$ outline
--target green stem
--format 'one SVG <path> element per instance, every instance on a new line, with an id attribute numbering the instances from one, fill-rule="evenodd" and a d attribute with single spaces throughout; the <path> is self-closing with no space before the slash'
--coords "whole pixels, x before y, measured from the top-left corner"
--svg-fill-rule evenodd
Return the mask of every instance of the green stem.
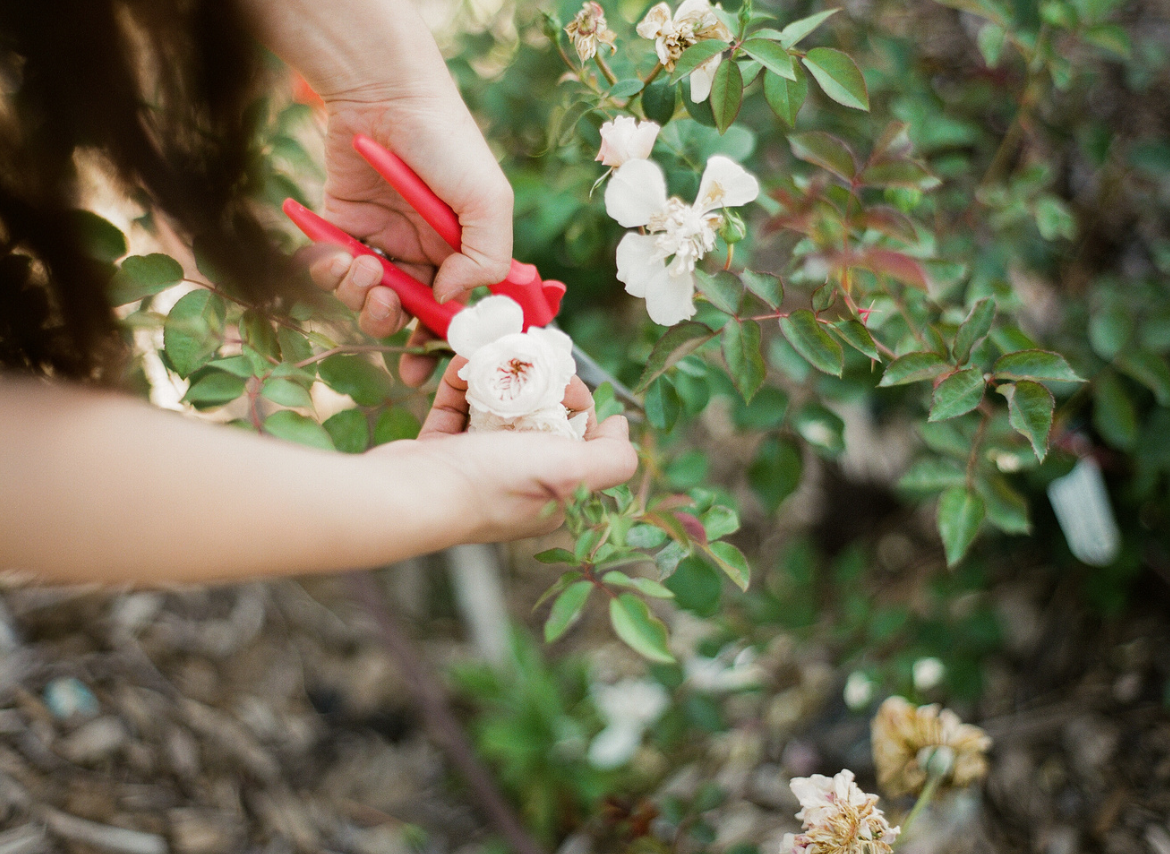
<path id="1" fill-rule="evenodd" d="M 931 801 L 942 781 L 942 777 L 937 775 L 930 775 L 917 801 L 911 811 L 902 823 L 898 843 L 906 839 L 910 828 L 915 820 Z"/>
<path id="2" fill-rule="evenodd" d="M 599 50 L 594 55 L 594 59 L 595 63 L 611 87 L 617 82 L 617 78 L 604 59 Z"/>
<path id="3" fill-rule="evenodd" d="M 662 63 L 658 62 L 652 70 L 643 81 L 645 87 L 647 86 L 656 79 L 659 74 L 663 71 L 664 67 Z"/>

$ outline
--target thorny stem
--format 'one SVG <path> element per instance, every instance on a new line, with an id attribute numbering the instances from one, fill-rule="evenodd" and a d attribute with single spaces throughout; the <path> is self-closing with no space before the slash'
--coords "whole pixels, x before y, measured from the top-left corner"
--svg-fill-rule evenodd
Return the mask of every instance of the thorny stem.
<path id="1" fill-rule="evenodd" d="M 985 436 L 991 417 L 991 409 L 984 401 L 979 407 L 982 417 L 973 441 L 967 463 L 965 476 L 967 492 L 974 492 L 974 483 L 975 469 L 978 457 L 979 449 Z"/>
<path id="2" fill-rule="evenodd" d="M 359 353 L 368 352 L 425 355 L 430 354 L 426 348 L 420 347 L 405 347 L 385 345 L 339 345 L 293 364 L 294 368 L 303 368 L 337 354 L 346 353 Z"/>
<path id="3" fill-rule="evenodd" d="M 906 838 L 910 828 L 914 821 L 929 804 L 942 781 L 942 776 L 933 773 L 928 779 L 914 806 L 901 825 L 901 833 L 898 840 L 900 842 Z"/>
<path id="4" fill-rule="evenodd" d="M 192 284 L 209 291 L 248 310 L 260 311 L 260 308 L 224 291 L 208 281 L 186 278 L 182 278 L 182 282 Z M 302 334 L 308 334 L 303 328 L 278 316 L 265 314 L 272 321 L 279 325 Z"/>
<path id="5" fill-rule="evenodd" d="M 1026 56 L 1028 63 L 1024 88 L 1017 110 L 1009 127 L 1000 143 L 986 172 L 978 185 L 979 190 L 999 180 L 1011 156 L 1018 144 L 1031 110 L 1040 99 L 1037 90 L 1038 74 L 1042 67 L 1043 48 L 1048 32 L 1048 24 L 1042 24 L 1031 56 Z M 1017 43 L 1017 48 L 1024 52 L 1023 46 Z"/>

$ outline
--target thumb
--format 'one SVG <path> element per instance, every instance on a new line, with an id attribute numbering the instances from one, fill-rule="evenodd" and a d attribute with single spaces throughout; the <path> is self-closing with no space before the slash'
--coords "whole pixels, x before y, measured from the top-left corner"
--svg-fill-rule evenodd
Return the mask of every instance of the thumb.
<path id="1" fill-rule="evenodd" d="M 512 189 L 501 173 L 499 177 L 479 193 L 475 204 L 456 211 L 459 215 L 462 228 L 461 251 L 447 257 L 437 271 L 433 285 L 435 296 L 440 302 L 444 302 L 476 287 L 494 284 L 503 280 L 507 275 L 511 264 L 513 239 L 512 222 L 514 199 Z"/>

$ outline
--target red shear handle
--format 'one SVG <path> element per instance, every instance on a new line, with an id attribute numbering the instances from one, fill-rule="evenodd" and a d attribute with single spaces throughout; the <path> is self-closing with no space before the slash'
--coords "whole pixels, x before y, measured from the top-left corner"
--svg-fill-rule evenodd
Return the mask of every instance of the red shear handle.
<path id="1" fill-rule="evenodd" d="M 449 322 L 464 305 L 454 301 L 443 304 L 436 302 L 431 288 L 418 281 L 357 240 L 292 199 L 286 199 L 282 207 L 287 216 L 314 242 L 330 243 L 341 246 L 353 255 L 370 255 L 378 259 L 384 269 L 381 284 L 390 288 L 398 295 L 404 309 L 419 319 L 420 323 L 442 338 L 446 338 Z"/>
<path id="2" fill-rule="evenodd" d="M 461 226 L 457 216 L 404 161 L 367 136 L 358 133 L 353 140 L 354 148 L 423 218 L 457 253 L 461 250 Z M 503 281 L 488 287 L 493 293 L 508 296 L 520 304 L 524 312 L 525 327 L 546 325 L 556 316 L 566 287 L 561 283 L 553 281 L 543 282 L 534 266 L 512 260 L 508 275 Z"/>

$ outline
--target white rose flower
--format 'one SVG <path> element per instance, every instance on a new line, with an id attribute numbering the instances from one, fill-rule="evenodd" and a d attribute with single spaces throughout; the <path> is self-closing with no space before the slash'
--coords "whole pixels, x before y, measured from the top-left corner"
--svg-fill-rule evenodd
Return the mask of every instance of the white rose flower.
<path id="1" fill-rule="evenodd" d="M 630 760 L 639 745 L 646 729 L 658 720 L 669 704 L 669 695 L 660 684 L 646 680 L 627 680 L 610 685 L 594 685 L 591 690 L 593 701 L 608 724 L 591 742 L 588 752 L 589 761 L 597 768 L 617 768 Z"/>
<path id="2" fill-rule="evenodd" d="M 756 179 L 739 165 L 725 156 L 713 156 L 707 163 L 695 203 L 689 206 L 676 197 L 667 197 L 665 177 L 660 167 L 649 160 L 630 160 L 615 171 L 606 190 L 605 199 L 608 214 L 626 228 L 645 227 L 648 234 L 630 232 L 617 246 L 617 278 L 625 284 L 628 294 L 646 299 L 648 314 L 657 323 L 670 326 L 694 315 L 694 270 L 696 262 L 714 247 L 718 227 L 722 221 L 719 208 L 745 205 L 758 197 L 759 185 Z"/>
<path id="3" fill-rule="evenodd" d="M 604 165 L 616 168 L 633 159 L 645 159 L 649 157 L 658 134 L 661 128 L 657 123 L 650 121 L 638 121 L 628 116 L 622 116 L 601 125 L 600 132 L 602 141 L 599 153 L 595 159 Z"/>
<path id="4" fill-rule="evenodd" d="M 665 3 L 659 3 L 650 10 L 636 28 L 639 35 L 655 40 L 655 47 L 659 60 L 667 70 L 673 70 L 675 62 L 687 48 L 700 41 L 711 39 L 730 41 L 731 33 L 718 17 L 707 0 L 685 0 L 672 17 L 669 6 Z M 693 70 L 689 76 L 691 88 L 691 99 L 696 102 L 704 101 L 709 97 L 714 76 L 722 60 L 722 54 L 717 54 Z"/>
<path id="5" fill-rule="evenodd" d="M 583 412 L 571 422 L 562 401 L 566 387 L 575 373 L 571 339 L 560 330 L 536 328 L 523 332 L 523 309 L 509 297 L 493 296 L 484 299 L 474 307 L 462 310 L 453 318 L 448 331 L 448 341 L 457 354 L 469 359 L 458 375 L 467 382 L 471 430 L 520 430 L 550 432 L 569 437 L 583 438 Z"/>

